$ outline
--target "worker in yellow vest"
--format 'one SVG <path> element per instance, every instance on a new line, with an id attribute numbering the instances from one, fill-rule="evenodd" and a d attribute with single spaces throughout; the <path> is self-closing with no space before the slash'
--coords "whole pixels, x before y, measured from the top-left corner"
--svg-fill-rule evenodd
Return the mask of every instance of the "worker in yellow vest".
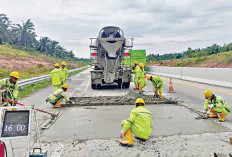
<path id="1" fill-rule="evenodd" d="M 121 140 L 120 143 L 121 145 L 129 147 L 133 146 L 133 137 L 132 133 L 134 134 L 137 139 L 144 141 L 148 139 L 151 133 L 152 129 L 152 121 L 151 112 L 145 108 L 145 103 L 143 99 L 142 98 L 138 98 L 135 103 L 136 108 L 135 108 L 131 111 L 129 119 L 125 120 L 122 121 L 122 124 L 123 130 L 121 131 L 120 138 L 123 139 L 124 136 L 126 140 Z"/>
<path id="2" fill-rule="evenodd" d="M 10 78 L 8 79 L 4 79 L 0 80 L 0 89 L 4 90 L 4 93 L 3 91 L 2 96 L 3 100 L 0 100 L 1 101 L 6 102 L 6 104 L 4 103 L 5 105 L 7 104 L 6 100 L 8 100 L 12 102 L 12 101 L 16 101 L 18 96 L 18 84 L 17 82 L 19 78 L 19 73 L 15 71 L 10 74 Z M 10 103 L 11 105 L 13 104 L 11 103 Z"/>
<path id="3" fill-rule="evenodd" d="M 140 69 L 137 61 L 134 62 L 134 66 L 132 72 L 133 74 L 134 72 L 134 80 L 135 88 L 138 89 L 139 89 L 138 82 L 139 69 Z"/>
<path id="4" fill-rule="evenodd" d="M 67 90 L 68 90 L 69 86 L 68 84 L 63 84 L 62 87 L 62 89 L 58 89 L 52 94 L 50 94 L 46 100 L 46 102 L 50 102 L 53 106 L 55 108 L 59 108 L 62 106 L 60 105 L 63 101 L 64 99 L 66 103 L 71 103 L 72 105 L 72 101 L 70 101 L 66 94 Z"/>
<path id="5" fill-rule="evenodd" d="M 60 66 L 57 62 L 55 65 L 55 69 L 52 70 L 50 74 L 50 79 L 51 77 L 52 84 L 54 88 L 54 91 L 58 90 L 56 89 L 61 89 L 62 87 L 62 85 L 61 72 L 59 68 L 60 68 Z"/>
<path id="6" fill-rule="evenodd" d="M 61 65 L 60 72 L 61 70 L 61 76 L 62 84 L 64 84 L 69 75 L 67 68 L 65 68 L 66 66 L 66 62 L 62 62 Z"/>

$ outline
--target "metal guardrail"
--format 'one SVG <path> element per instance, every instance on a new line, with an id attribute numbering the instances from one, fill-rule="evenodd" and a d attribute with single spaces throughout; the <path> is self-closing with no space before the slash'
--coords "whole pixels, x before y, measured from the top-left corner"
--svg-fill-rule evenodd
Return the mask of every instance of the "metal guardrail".
<path id="1" fill-rule="evenodd" d="M 36 82 L 50 79 L 50 75 L 43 75 L 43 76 L 31 78 L 32 79 L 27 79 L 19 81 L 18 82 L 18 87 L 22 87 L 26 85 L 35 83 Z M 70 70 L 67 72 L 71 73 L 82 70 L 90 66 L 86 66 L 86 67 L 79 68 Z"/>

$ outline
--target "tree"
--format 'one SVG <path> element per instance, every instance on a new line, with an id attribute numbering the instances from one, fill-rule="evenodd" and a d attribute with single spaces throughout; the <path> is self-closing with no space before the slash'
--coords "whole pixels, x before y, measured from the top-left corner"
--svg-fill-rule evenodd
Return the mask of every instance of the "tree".
<path id="1" fill-rule="evenodd" d="M 36 36 L 34 30 L 35 30 L 34 28 L 34 24 L 30 21 L 32 20 L 28 19 L 25 24 L 23 21 L 22 25 L 18 24 L 17 24 L 20 34 L 20 45 L 26 47 L 32 47 L 34 41 Z"/>
<path id="2" fill-rule="evenodd" d="M 51 41 L 49 46 L 50 50 L 51 55 L 52 54 L 55 54 L 55 50 L 57 46 L 57 45 L 60 43 L 54 40 L 52 41 Z"/>
<path id="3" fill-rule="evenodd" d="M 9 28 L 10 23 L 9 18 L 4 14 L 0 14 L 0 37 L 1 41 L 5 41 L 5 42 L 9 41 L 8 26 Z"/>
<path id="4" fill-rule="evenodd" d="M 49 53 L 49 44 L 51 40 L 47 37 L 42 37 L 39 42 L 39 44 L 38 51 L 42 52 Z"/>

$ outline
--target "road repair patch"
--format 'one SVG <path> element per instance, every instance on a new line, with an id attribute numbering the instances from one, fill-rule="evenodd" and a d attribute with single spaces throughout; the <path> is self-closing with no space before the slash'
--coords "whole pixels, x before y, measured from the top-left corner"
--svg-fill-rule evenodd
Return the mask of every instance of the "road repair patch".
<path id="1" fill-rule="evenodd" d="M 118 137 L 121 130 L 121 121 L 129 118 L 130 112 L 135 106 L 129 105 L 122 106 L 100 106 L 88 107 L 86 110 L 86 107 L 76 107 L 66 108 L 66 112 L 61 116 L 51 128 L 43 132 L 42 141 L 47 142 L 64 141 L 71 142 L 75 140 L 85 140 L 101 138 L 113 138 Z M 196 119 L 199 115 L 182 106 L 170 104 L 153 105 L 147 104 L 146 108 L 152 112 L 153 129 L 151 135 L 152 136 L 159 136 L 182 135 L 188 135 L 204 133 L 210 133 L 227 132 L 231 130 L 209 120 L 201 119 Z"/>

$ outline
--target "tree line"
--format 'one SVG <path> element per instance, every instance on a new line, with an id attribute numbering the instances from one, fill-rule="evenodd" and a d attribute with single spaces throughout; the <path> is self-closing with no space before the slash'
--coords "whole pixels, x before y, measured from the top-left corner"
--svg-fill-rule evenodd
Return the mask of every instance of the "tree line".
<path id="1" fill-rule="evenodd" d="M 42 52 L 48 55 L 49 55 L 61 58 L 70 58 L 76 60 L 88 61 L 88 59 L 80 59 L 75 57 L 73 51 L 69 51 L 64 48 L 60 46 L 58 41 L 50 39 L 49 37 L 42 37 L 38 40 L 37 35 L 35 31 L 35 27 L 30 18 L 26 22 L 22 22 L 22 24 L 15 24 L 10 21 L 8 17 L 4 14 L 0 14 L 0 44 L 5 43 L 3 42 L 13 45 L 25 48 L 32 49 L 36 51 Z"/>
<path id="2" fill-rule="evenodd" d="M 168 60 L 177 59 L 192 58 L 206 56 L 223 52 L 232 51 L 232 43 L 228 44 L 225 44 L 221 46 L 217 44 L 214 44 L 205 48 L 200 49 L 200 48 L 195 49 L 191 49 L 190 47 L 185 51 L 178 53 L 172 53 L 160 55 L 158 54 L 150 54 L 147 56 L 147 60 L 150 61 Z"/>

